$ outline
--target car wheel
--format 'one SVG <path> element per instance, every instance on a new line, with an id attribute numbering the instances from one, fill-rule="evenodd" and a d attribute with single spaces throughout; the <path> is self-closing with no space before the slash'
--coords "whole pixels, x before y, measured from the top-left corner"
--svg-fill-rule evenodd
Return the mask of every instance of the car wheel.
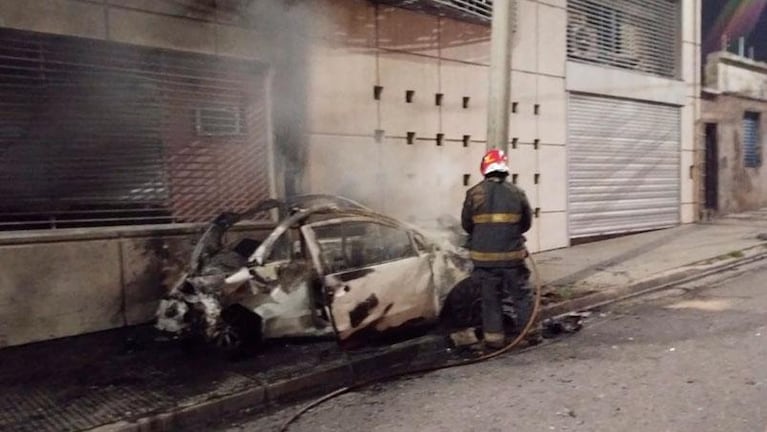
<path id="1" fill-rule="evenodd" d="M 226 307 L 222 312 L 223 325 L 220 331 L 215 336 L 213 341 L 216 347 L 224 353 L 226 357 L 232 359 L 240 357 L 259 348 L 262 342 L 262 320 L 260 316 L 239 304 L 236 304 Z"/>
<path id="2" fill-rule="evenodd" d="M 216 334 L 214 340 L 215 347 L 227 354 L 235 354 L 242 348 L 243 342 L 242 337 L 237 330 L 237 329 L 229 325 L 224 325 Z"/>
<path id="3" fill-rule="evenodd" d="M 448 326 L 456 328 L 480 327 L 482 323 L 481 304 L 481 294 L 479 285 L 472 282 L 471 278 L 466 278 L 457 284 L 449 293 L 446 302 L 442 315 L 442 319 Z"/>

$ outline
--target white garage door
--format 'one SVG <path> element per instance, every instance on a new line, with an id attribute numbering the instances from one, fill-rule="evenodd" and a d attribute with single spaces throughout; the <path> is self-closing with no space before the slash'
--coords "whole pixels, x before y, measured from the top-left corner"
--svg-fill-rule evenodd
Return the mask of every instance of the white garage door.
<path id="1" fill-rule="evenodd" d="M 679 107 L 617 99 L 571 94 L 568 109 L 569 229 L 571 238 L 585 237 L 653 229 L 677 225 L 680 220 L 680 111 Z"/>

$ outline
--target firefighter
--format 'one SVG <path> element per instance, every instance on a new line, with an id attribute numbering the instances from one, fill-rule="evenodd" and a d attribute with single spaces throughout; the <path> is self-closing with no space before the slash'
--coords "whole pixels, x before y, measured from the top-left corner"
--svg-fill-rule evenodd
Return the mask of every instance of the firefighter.
<path id="1" fill-rule="evenodd" d="M 480 170 L 485 179 L 467 191 L 462 211 L 462 226 L 469 235 L 469 248 L 474 267 L 471 278 L 481 288 L 482 324 L 485 346 L 492 349 L 502 348 L 506 342 L 506 326 L 512 325 L 517 331 L 524 326 L 532 313 L 532 293 L 529 283 L 530 273 L 525 264 L 526 253 L 524 233 L 531 228 L 531 209 L 524 191 L 506 180 L 509 174 L 508 159 L 502 150 L 494 149 L 487 152 L 481 161 Z"/>

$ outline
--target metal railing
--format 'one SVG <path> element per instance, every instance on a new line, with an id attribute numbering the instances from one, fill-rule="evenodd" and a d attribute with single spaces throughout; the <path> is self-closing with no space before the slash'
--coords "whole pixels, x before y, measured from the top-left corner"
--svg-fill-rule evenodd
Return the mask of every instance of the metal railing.
<path id="1" fill-rule="evenodd" d="M 493 0 L 374 0 L 375 2 L 409 9 L 413 9 L 429 13 L 477 23 L 489 25 L 492 18 L 492 6 Z"/>

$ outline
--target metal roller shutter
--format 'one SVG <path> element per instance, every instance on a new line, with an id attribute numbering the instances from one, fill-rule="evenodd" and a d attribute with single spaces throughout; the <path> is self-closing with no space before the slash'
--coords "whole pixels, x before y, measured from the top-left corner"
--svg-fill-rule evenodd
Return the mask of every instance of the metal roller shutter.
<path id="1" fill-rule="evenodd" d="M 241 210 L 270 195 L 269 138 L 265 67 L 252 62 L 92 40 L 0 29 L 0 196 L 0 230 L 206 221 L 221 210 Z"/>
<path id="2" fill-rule="evenodd" d="M 680 109 L 676 107 L 625 100 L 570 94 L 568 110 L 569 229 L 571 238 L 586 237 L 661 228 L 679 224 L 680 217 Z"/>

